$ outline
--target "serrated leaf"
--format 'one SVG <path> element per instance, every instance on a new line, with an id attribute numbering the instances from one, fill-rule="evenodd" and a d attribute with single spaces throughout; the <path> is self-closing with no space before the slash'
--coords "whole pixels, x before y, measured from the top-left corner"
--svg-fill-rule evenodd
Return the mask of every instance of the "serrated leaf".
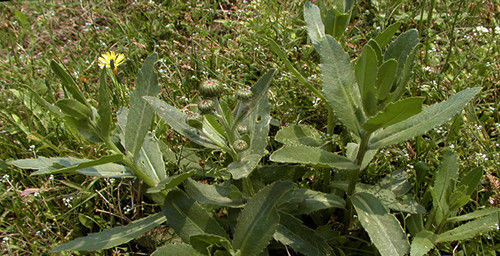
<path id="1" fill-rule="evenodd" d="M 102 177 L 132 177 L 134 176 L 129 169 L 121 165 L 112 162 L 116 162 L 121 161 L 122 157 L 119 153 L 114 155 L 105 156 L 96 160 L 80 159 L 71 157 L 57 158 L 47 158 L 43 157 L 32 159 L 22 159 L 13 161 L 12 164 L 21 169 L 31 169 L 38 170 L 30 174 L 33 175 L 53 174 L 62 173 L 79 173 L 84 175 Z"/>
<path id="2" fill-rule="evenodd" d="M 322 167 L 328 167 L 342 169 L 346 169 L 350 170 L 360 168 L 350 160 L 342 156 L 318 148 L 306 146 L 285 145 L 285 146 L 276 151 L 270 156 L 270 160 L 275 162 L 286 163 L 294 163 L 309 164 Z"/>
<path id="3" fill-rule="evenodd" d="M 76 100 L 67 98 L 66 99 L 62 99 L 58 100 L 55 104 L 62 112 L 71 117 L 78 120 L 87 120 L 91 118 L 92 116 L 92 112 L 90 108 L 84 104 L 83 104 Z"/>
<path id="4" fill-rule="evenodd" d="M 398 255 L 402 256 L 409 253 L 410 247 L 408 240 L 399 222 L 394 216 L 390 214 L 377 198 L 370 194 L 366 193 L 356 193 L 351 197 L 351 201 L 357 212 L 359 221 L 382 256 L 394 256 Z"/>
<path id="5" fill-rule="evenodd" d="M 155 250 L 151 256 L 202 256 L 205 255 L 201 253 L 196 250 L 188 244 L 180 243 L 175 243 L 171 244 L 167 244 Z"/>
<path id="6" fill-rule="evenodd" d="M 422 105 L 425 99 L 424 97 L 411 97 L 395 102 L 391 103 L 381 112 L 380 112 L 375 116 L 369 119 L 364 123 L 362 127 L 368 132 L 372 132 L 378 129 L 387 127 L 405 120 L 412 116 L 416 115 L 422 111 Z"/>
<path id="7" fill-rule="evenodd" d="M 358 136 L 360 129 L 360 123 L 358 119 L 362 117 L 361 102 L 361 95 L 356 82 L 354 71 L 348 56 L 339 43 L 332 37 L 327 34 L 326 39 L 320 41 L 318 52 L 321 58 L 321 67 L 323 79 L 323 92 L 327 102 L 341 122 Z"/>
<path id="8" fill-rule="evenodd" d="M 309 214 L 316 211 L 324 209 L 335 208 L 345 208 L 345 201 L 337 195 L 333 194 L 329 194 L 325 193 L 304 188 L 297 188 L 290 191 L 283 197 L 279 207 L 280 210 L 285 211 L 289 213 L 294 215 Z"/>
<path id="9" fill-rule="evenodd" d="M 276 182 L 267 186 L 266 186 L 249 199 L 245 207 L 241 212 L 234 232 L 233 247 L 235 249 L 239 249 L 241 255 L 249 256 L 258 255 L 267 246 L 278 227 L 279 221 L 279 216 L 275 206 L 286 193 L 293 187 L 293 183 L 289 182 Z"/>
<path id="10" fill-rule="evenodd" d="M 391 42 L 392 38 L 395 34 L 401 25 L 401 23 L 399 22 L 395 22 L 397 23 L 392 24 L 379 34 L 377 36 L 375 39 L 375 40 L 379 45 L 382 49 L 383 48 L 390 42 Z"/>
<path id="11" fill-rule="evenodd" d="M 370 141 L 370 148 L 375 149 L 402 142 L 419 135 L 423 134 L 429 130 L 442 124 L 447 121 L 464 108 L 466 104 L 470 102 L 481 89 L 479 86 L 474 88 L 470 88 L 453 95 L 447 100 L 430 106 L 423 109 L 422 112 L 396 124 L 390 126 L 378 133 L 374 135 Z"/>
<path id="12" fill-rule="evenodd" d="M 273 234 L 274 239 L 287 246 L 289 246 L 295 251 L 307 256 L 322 256 L 329 255 L 332 250 L 326 241 L 313 230 L 304 225 L 300 220 L 288 214 L 280 213 L 280 222 L 277 231 Z"/>
<path id="13" fill-rule="evenodd" d="M 446 232 L 439 234 L 437 238 L 437 242 L 446 242 L 464 240 L 471 239 L 477 235 L 492 231 L 498 230 L 500 222 L 500 213 L 495 213 L 497 214 L 492 214 L 486 217 L 480 218 L 466 223 Z"/>
<path id="14" fill-rule="evenodd" d="M 162 153 L 157 142 L 154 138 L 152 134 L 149 133 L 145 135 L 144 141 L 139 153 L 136 163 L 141 169 L 145 173 L 157 184 L 162 180 L 164 180 L 167 176 L 165 165 L 163 159 Z"/>
<path id="15" fill-rule="evenodd" d="M 423 256 L 427 254 L 434 246 L 436 240 L 436 236 L 435 234 L 431 232 L 426 230 L 422 230 L 414 237 L 412 242 L 411 245 L 410 256 Z"/>
<path id="16" fill-rule="evenodd" d="M 160 92 L 161 88 L 158 84 L 157 75 L 154 69 L 154 65 L 158 58 L 158 53 L 154 53 L 147 57 L 138 74 L 136 87 L 130 96 L 130 103 L 129 112 L 127 118 L 127 124 L 125 128 L 125 147 L 136 159 L 138 155 L 151 122 L 154 114 L 151 107 L 147 104 L 143 98 L 145 96 L 155 96 Z"/>
<path id="17" fill-rule="evenodd" d="M 377 76 L 376 82 L 377 92 L 377 97 L 379 101 L 384 101 L 389 95 L 396 78 L 396 74 L 398 63 L 395 59 L 390 59 L 384 62 L 383 62 L 378 71 Z"/>
<path id="18" fill-rule="evenodd" d="M 180 190 L 172 190 L 167 195 L 164 206 L 163 211 L 169 220 L 169 224 L 182 239 L 184 241 L 189 242 L 189 236 L 207 233 L 227 237 L 227 234 L 217 221 L 209 215 L 207 211 L 203 208 L 195 201 Z"/>
<path id="19" fill-rule="evenodd" d="M 181 135 L 202 146 L 210 148 L 218 148 L 218 146 L 212 143 L 208 137 L 197 129 L 191 127 L 186 123 L 186 119 L 187 115 L 176 108 L 155 97 L 150 97 L 146 96 L 144 98 L 148 103 L 160 117 L 164 121 L 173 129 Z"/>
<path id="20" fill-rule="evenodd" d="M 367 43 L 374 51 L 376 55 L 377 59 L 377 63 L 380 67 L 381 62 L 382 64 L 383 59 L 382 55 L 382 51 L 379 45 L 374 39 L 370 39 Z"/>
<path id="21" fill-rule="evenodd" d="M 355 72 L 357 84 L 358 84 L 364 109 L 368 116 L 371 116 L 375 114 L 377 110 L 377 102 L 376 89 L 375 85 L 378 69 L 378 62 L 376 53 L 371 46 L 367 44 L 364 47 L 362 52 L 360 56 L 357 60 L 355 66 Z"/>
<path id="22" fill-rule="evenodd" d="M 72 76 L 70 75 L 62 65 L 53 60 L 52 60 L 50 64 L 51 67 L 54 73 L 58 76 L 61 81 L 63 87 L 70 93 L 72 97 L 82 104 L 89 106 L 82 92 L 81 92 Z"/>
<path id="23" fill-rule="evenodd" d="M 190 171 L 188 172 L 182 173 L 178 175 L 175 175 L 166 177 L 159 182 L 157 186 L 149 188 L 148 187 L 147 193 L 158 193 L 162 191 L 168 191 L 176 187 L 190 177 L 195 173 L 194 171 Z"/>
<path id="24" fill-rule="evenodd" d="M 203 204 L 209 204 L 218 206 L 235 207 L 244 207 L 244 200 L 240 198 L 233 198 L 231 195 L 234 188 L 230 186 L 214 184 L 215 185 L 204 184 L 188 179 L 185 184 L 185 188 L 187 193 L 190 197 Z"/>
<path id="25" fill-rule="evenodd" d="M 323 40 L 325 36 L 325 28 L 322 21 L 321 16 L 320 9 L 315 5 L 310 2 L 306 2 L 304 6 L 304 19 L 306 23 L 308 35 L 310 39 L 316 48 L 319 42 Z"/>
<path id="26" fill-rule="evenodd" d="M 286 127 L 281 128 L 277 133 L 275 137 L 275 140 L 281 143 L 288 145 L 305 145 L 315 147 L 322 147 L 325 143 L 319 131 L 307 125 L 298 124 L 300 125 L 290 125 Z"/>
<path id="27" fill-rule="evenodd" d="M 494 207 L 489 207 L 491 208 L 487 208 L 479 210 L 474 211 L 474 212 L 458 216 L 452 217 L 447 219 L 447 221 L 452 222 L 457 222 L 471 220 L 487 216 L 492 214 L 496 214 L 500 213 L 500 208 Z"/>
<path id="28" fill-rule="evenodd" d="M 167 219 L 162 213 L 158 213 L 132 222 L 124 226 L 121 226 L 108 229 L 98 233 L 92 233 L 87 236 L 79 238 L 63 244 L 51 250 L 51 252 L 72 251 L 93 251 L 111 248 L 128 242 L 142 235 L 155 227 L 166 221 Z"/>

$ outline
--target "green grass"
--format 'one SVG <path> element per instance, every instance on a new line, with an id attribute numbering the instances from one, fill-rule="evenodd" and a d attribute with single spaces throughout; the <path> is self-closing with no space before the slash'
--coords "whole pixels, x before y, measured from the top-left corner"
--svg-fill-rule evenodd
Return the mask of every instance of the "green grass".
<path id="1" fill-rule="evenodd" d="M 0 253 L 11 255 L 45 255 L 55 244 L 144 216 L 156 207 L 142 195 L 143 186 L 132 181 L 97 179 L 71 175 L 37 176 L 12 168 L 6 164 L 7 160 L 40 156 L 69 156 L 94 158 L 103 154 L 105 150 L 99 145 L 88 146 L 79 137 L 65 129 L 63 124 L 35 104 L 23 88 L 30 87 L 52 103 L 61 96 L 61 88 L 48 64 L 54 59 L 64 63 L 77 79 L 88 98 L 96 99 L 98 80 L 97 58 L 109 49 L 125 54 L 127 60 L 119 69 L 118 77 L 126 88 L 121 89 L 125 93 L 132 90 L 139 65 L 150 52 L 157 51 L 160 57 L 157 67 L 162 88 L 161 97 L 177 107 L 196 102 L 198 83 L 206 78 L 217 78 L 231 90 L 250 85 L 271 67 L 279 69 L 270 92 L 273 117 L 282 123 L 306 123 L 319 128 L 325 127 L 327 113 L 325 108 L 284 66 L 266 45 L 266 38 L 274 39 L 281 45 L 300 72 L 316 86 L 321 82 L 317 56 L 307 40 L 302 14 L 303 1 L 122 1 L 99 2 L 85 1 L 0 2 L 0 106 L 0 166 L 2 178 L 0 186 Z M 422 46 L 407 95 L 426 96 L 426 104 L 437 102 L 462 89 L 475 86 L 483 86 L 480 96 L 452 121 L 410 142 L 383 150 L 362 179 L 373 182 L 393 170 L 402 169 L 414 172 L 415 163 L 422 161 L 435 168 L 444 149 L 454 148 L 460 157 L 463 171 L 479 166 L 488 174 L 499 177 L 500 157 L 498 135 L 500 131 L 499 94 L 500 36 L 498 2 L 491 0 L 468 0 L 436 1 L 430 16 L 431 0 L 413 1 L 363 1 L 355 3 L 353 17 L 341 43 L 352 56 L 360 52 L 364 43 L 388 25 L 398 21 L 402 23 L 401 31 L 420 27 Z M 162 241 L 173 239 L 165 227 L 156 231 L 155 239 L 142 239 L 101 254 L 145 255 Z M 493 255 L 499 238 L 497 233 L 493 238 L 484 237 L 443 247 L 441 251 L 451 253 L 456 246 L 465 255 Z M 489 205 L 489 198 L 500 193 L 489 186 L 486 179 L 465 211 Z M 173 132 L 162 126 L 156 128 L 162 140 L 173 145 Z M 127 104 L 117 96 L 115 110 Z"/>

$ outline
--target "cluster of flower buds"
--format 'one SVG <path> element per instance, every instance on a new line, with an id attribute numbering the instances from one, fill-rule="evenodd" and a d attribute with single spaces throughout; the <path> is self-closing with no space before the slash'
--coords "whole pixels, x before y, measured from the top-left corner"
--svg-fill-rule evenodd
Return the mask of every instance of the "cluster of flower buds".
<path id="1" fill-rule="evenodd" d="M 200 93 L 201 93 L 203 97 L 211 98 L 220 96 L 223 90 L 223 87 L 221 83 L 217 80 L 213 79 L 210 79 L 203 82 L 200 87 Z"/>
<path id="2" fill-rule="evenodd" d="M 233 147 L 236 152 L 242 152 L 248 149 L 248 143 L 245 141 L 241 139 L 239 139 L 235 141 L 234 140 Z"/>

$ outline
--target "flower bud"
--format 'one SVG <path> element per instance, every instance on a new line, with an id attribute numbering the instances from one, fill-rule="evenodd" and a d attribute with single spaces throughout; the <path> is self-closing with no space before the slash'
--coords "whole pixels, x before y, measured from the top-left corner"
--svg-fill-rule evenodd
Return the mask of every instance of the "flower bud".
<path id="1" fill-rule="evenodd" d="M 248 129 L 249 128 L 245 125 L 238 125 L 237 130 L 240 134 L 242 134 L 247 133 Z"/>
<path id="2" fill-rule="evenodd" d="M 212 100 L 206 99 L 201 101 L 198 104 L 198 108 L 202 114 L 207 114 L 211 112 L 215 107 L 215 103 Z"/>
<path id="3" fill-rule="evenodd" d="M 241 100 L 248 100 L 252 98 L 253 96 L 253 92 L 249 89 L 244 88 L 237 90 L 236 95 L 237 98 Z"/>
<path id="4" fill-rule="evenodd" d="M 208 97 L 216 97 L 220 95 L 222 91 L 223 87 L 221 83 L 217 80 L 213 79 L 210 79 L 203 82 L 200 87 L 200 91 L 203 96 Z"/>
<path id="5" fill-rule="evenodd" d="M 203 118 L 199 113 L 195 112 L 191 112 L 187 115 L 186 119 L 186 123 L 190 126 L 197 129 L 201 129 L 202 127 Z"/>
<path id="6" fill-rule="evenodd" d="M 247 149 L 248 148 L 248 144 L 244 140 L 238 139 L 240 140 L 236 140 L 233 144 L 233 148 L 238 152 L 241 152 Z"/>

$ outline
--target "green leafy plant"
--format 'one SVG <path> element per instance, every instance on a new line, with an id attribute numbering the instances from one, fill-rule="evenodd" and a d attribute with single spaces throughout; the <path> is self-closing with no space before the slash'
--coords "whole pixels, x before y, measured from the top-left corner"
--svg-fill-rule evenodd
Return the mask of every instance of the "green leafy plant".
<path id="1" fill-rule="evenodd" d="M 406 31 L 391 42 L 400 24 L 393 24 L 375 38 L 368 41 L 357 59 L 353 63 L 335 38 L 340 39 L 348 23 L 353 1 L 338 1 L 336 8 L 322 13 L 318 7 L 307 2 L 303 10 L 309 36 L 320 57 L 323 82 L 321 92 L 302 77 L 289 61 L 284 63 L 315 94 L 326 102 L 329 114 L 326 132 L 330 135 L 337 119 L 343 123 L 352 138 L 344 156 L 333 152 L 331 137 L 308 125 L 291 125 L 281 128 L 273 138 L 284 146 L 271 153 L 269 160 L 280 164 L 266 165 L 271 117 L 267 93 L 275 71 L 266 72 L 251 88 L 242 88 L 226 96 L 223 84 L 213 78 L 201 84 L 199 102 L 179 109 L 157 97 L 160 91 L 154 65 L 158 57 L 156 52 L 147 58 L 137 76 L 136 88 L 130 95 L 130 107 L 120 109 L 115 118 L 111 106 L 112 94 L 107 86 L 107 79 L 115 77 L 108 67 L 102 70 L 96 106 L 86 99 L 71 76 L 62 65 L 52 61 L 51 67 L 61 81 L 66 97 L 52 105 L 35 95 L 37 102 L 65 122 L 68 128 L 91 143 L 102 143 L 107 149 L 108 154 L 98 159 L 80 159 L 68 157 L 24 159 L 11 162 L 18 168 L 36 170 L 32 175 L 67 173 L 101 177 L 138 178 L 149 186 L 144 192 L 161 207 L 161 211 L 123 226 L 115 227 L 61 244 L 51 251 L 93 251 L 111 248 L 130 241 L 166 222 L 175 233 L 177 243 L 168 243 L 158 248 L 152 255 L 270 255 L 286 252 L 290 246 L 297 253 L 308 255 L 336 255 L 354 247 L 343 247 L 353 237 L 359 243 L 374 244 L 381 255 L 423 255 L 438 243 L 471 238 L 478 233 L 494 230 L 498 221 L 498 210 L 485 209 L 456 217 L 478 184 L 481 172 L 477 170 L 467 173 L 462 182 L 458 182 L 458 164 L 453 153 L 447 153 L 428 193 L 432 196 L 432 208 L 428 214 L 425 206 L 430 202 L 415 199 L 409 173 L 396 171 L 374 184 L 360 183 L 360 177 L 379 149 L 400 143 L 420 135 L 446 122 L 461 111 L 480 91 L 478 87 L 464 90 L 439 103 L 424 107 L 422 97 L 402 98 L 411 75 L 419 44 L 417 30 Z M 156 113 L 160 118 L 154 127 L 167 126 L 191 142 L 179 152 L 157 138 L 151 126 Z M 221 159 L 202 164 L 200 156 L 216 152 Z M 408 217 L 409 223 L 404 228 L 393 212 L 399 212 Z M 277 44 L 270 41 L 271 49 L 285 60 Z M 342 211 L 343 226 L 333 220 Z M 372 242 L 365 241 L 359 225 L 365 230 Z M 472 220 L 454 229 L 453 223 Z M 343 171 L 331 179 L 331 170 Z M 406 230 L 414 237 L 410 246 Z"/>

